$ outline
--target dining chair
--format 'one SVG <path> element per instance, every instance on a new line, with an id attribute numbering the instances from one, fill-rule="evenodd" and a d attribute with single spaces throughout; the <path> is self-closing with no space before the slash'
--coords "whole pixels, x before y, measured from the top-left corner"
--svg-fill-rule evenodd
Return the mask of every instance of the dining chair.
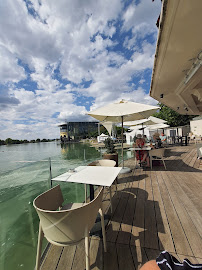
<path id="1" fill-rule="evenodd" d="M 160 148 L 158 149 L 153 149 L 149 151 L 150 162 L 151 170 L 152 168 L 152 161 L 155 160 L 162 160 L 163 164 L 166 170 L 166 167 L 164 159 L 165 148 Z"/>
<path id="2" fill-rule="evenodd" d="M 62 206 L 64 201 L 62 193 L 59 185 L 54 187 L 38 196 L 33 202 L 33 204 L 38 214 L 40 220 L 39 227 L 38 241 L 36 261 L 36 270 L 40 269 L 41 252 L 42 246 L 42 242 L 44 235 L 48 242 L 57 246 L 62 246 L 77 245 L 81 240 L 85 238 L 86 269 L 86 270 L 90 270 L 89 237 L 89 233 L 93 226 L 95 222 L 98 212 L 99 212 L 101 219 L 102 232 L 103 236 L 104 251 L 106 252 L 106 236 L 105 232 L 104 219 L 102 209 L 103 186 L 93 201 L 91 201 L 88 203 L 81 203 L 69 204 Z"/>
<path id="3" fill-rule="evenodd" d="M 87 165 L 90 166 L 101 166 L 110 167 L 114 167 L 116 166 L 116 162 L 113 160 L 104 159 L 100 160 L 97 160 Z M 112 201 L 112 196 L 111 187 L 109 187 L 110 201 L 111 214 L 113 212 Z M 116 188 L 117 191 L 117 180 L 115 180 Z"/>

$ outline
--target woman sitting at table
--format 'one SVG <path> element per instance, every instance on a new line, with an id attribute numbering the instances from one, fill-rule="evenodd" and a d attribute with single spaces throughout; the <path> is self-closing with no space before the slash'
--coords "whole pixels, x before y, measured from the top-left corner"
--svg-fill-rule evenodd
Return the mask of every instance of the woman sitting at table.
<path id="1" fill-rule="evenodd" d="M 138 161 L 139 159 L 141 163 L 146 163 L 146 167 L 150 167 L 149 157 L 148 155 L 148 151 L 144 150 L 138 150 L 140 151 L 136 151 L 136 158 Z M 145 139 L 141 137 L 143 136 L 141 134 L 137 134 L 137 138 L 134 144 L 133 145 L 134 147 L 143 148 L 145 145 Z"/>

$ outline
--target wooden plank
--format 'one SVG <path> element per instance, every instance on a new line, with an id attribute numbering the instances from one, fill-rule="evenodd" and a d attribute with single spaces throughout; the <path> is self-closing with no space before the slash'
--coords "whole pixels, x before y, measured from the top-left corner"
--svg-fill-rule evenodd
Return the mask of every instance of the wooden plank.
<path id="1" fill-rule="evenodd" d="M 85 270 L 86 264 L 85 247 L 84 240 L 83 240 L 76 246 L 76 250 L 73 262 L 72 269 L 73 270 Z"/>
<path id="2" fill-rule="evenodd" d="M 117 243 L 128 244 L 130 243 L 131 234 L 133 219 L 135 209 L 136 201 L 137 189 L 138 185 L 138 181 L 134 181 L 131 186 L 130 189 L 124 191 L 128 193 L 128 199 L 124 214 L 121 225 L 118 235 L 117 239 Z"/>
<path id="3" fill-rule="evenodd" d="M 158 240 L 157 227 L 155 210 L 154 205 L 153 196 L 153 192 L 152 188 L 151 181 L 150 177 L 146 177 L 145 180 L 145 191 L 147 192 L 148 196 L 146 200 L 145 201 L 145 223 L 144 242 L 144 247 L 156 249 L 159 249 Z"/>
<path id="4" fill-rule="evenodd" d="M 193 166 L 193 168 L 198 169 L 200 169 L 200 166 L 201 160 L 197 158 Z"/>
<path id="5" fill-rule="evenodd" d="M 110 197 L 109 188 L 105 188 L 105 194 L 103 196 L 102 205 L 103 213 L 111 215 L 111 210 L 110 206 L 111 208 Z M 114 185 L 111 186 L 112 198 L 115 194 L 116 188 L 115 189 Z M 113 203 L 112 205 L 114 206 Z"/>
<path id="6" fill-rule="evenodd" d="M 117 256 L 116 245 L 115 243 L 107 242 L 107 251 L 108 252 L 104 253 L 104 270 L 119 269 L 118 266 L 118 260 Z M 78 270 L 80 270 L 79 268 Z"/>
<path id="7" fill-rule="evenodd" d="M 202 265 L 202 258 L 196 258 L 196 259 L 200 265 L 201 263 Z"/>
<path id="8" fill-rule="evenodd" d="M 107 239 L 107 241 L 113 242 L 117 242 L 116 241 L 122 220 L 126 206 L 128 198 L 128 195 L 121 191 L 118 191 L 116 194 L 117 197 L 121 199 L 118 204 L 113 214 L 110 222 L 108 226 L 107 227 L 106 235 Z M 126 183 L 125 188 L 128 188 L 131 184 L 132 183 Z M 114 200 L 113 201 L 113 206 L 114 204 Z M 114 199 L 115 196 L 112 198 Z"/>
<path id="9" fill-rule="evenodd" d="M 133 258 L 131 252 L 130 247 L 129 245 L 117 244 L 116 247 L 117 248 L 118 262 L 119 268 L 117 269 L 123 270 L 121 269 L 126 269 L 127 267 L 127 270 L 134 270 Z"/>
<path id="10" fill-rule="evenodd" d="M 63 251 L 58 265 L 57 270 L 71 270 L 74 257 L 74 256 L 76 249 L 76 245 L 74 246 L 66 246 Z"/>
<path id="11" fill-rule="evenodd" d="M 195 179 L 194 173 L 187 173 L 185 174 L 179 173 L 176 175 L 174 175 L 182 189 L 183 189 L 185 193 L 189 198 L 189 199 L 195 206 L 199 214 L 199 216 L 202 216 L 202 206 L 201 202 L 202 184 L 201 186 L 202 180 L 202 174 L 198 174 L 198 179 Z M 191 178 L 191 182 L 190 180 Z"/>
<path id="12" fill-rule="evenodd" d="M 144 205 L 146 197 L 145 186 L 145 181 L 144 179 L 139 182 L 139 186 L 137 194 L 137 198 L 136 203 L 134 216 L 132 230 L 131 235 L 131 239 L 130 244 L 133 245 L 144 247 L 144 232 L 145 228 L 144 227 Z"/>
<path id="13" fill-rule="evenodd" d="M 184 182 L 181 180 L 183 180 L 180 176 L 179 178 L 179 174 L 177 174 L 173 175 L 173 176 L 175 180 L 175 185 L 177 190 L 180 195 L 180 197 L 183 202 L 184 206 L 187 210 L 187 211 L 199 233 L 199 234 L 202 238 L 202 228 L 201 223 L 202 225 L 202 217 L 197 209 L 198 207 L 198 205 L 194 203 L 191 199 L 189 194 L 189 190 L 188 190 L 182 187 L 184 187 Z M 197 195 L 200 196 L 200 194 Z"/>
<path id="14" fill-rule="evenodd" d="M 103 270 L 104 257 L 103 252 L 103 241 L 98 238 L 93 237 L 91 238 L 90 247 L 90 269 L 93 270 Z"/>
<path id="15" fill-rule="evenodd" d="M 192 264 L 199 264 L 198 260 L 194 257 L 190 256 L 186 256 L 184 255 L 178 254 L 179 257 L 181 262 L 183 262 L 184 259 L 188 259 Z"/>
<path id="16" fill-rule="evenodd" d="M 163 201 L 167 216 L 173 239 L 174 239 L 174 243 L 177 253 L 182 254 L 186 254 L 192 256 L 193 256 L 193 254 L 190 248 L 189 244 L 187 240 L 180 222 L 176 213 L 175 209 L 171 200 L 164 182 L 161 175 L 161 172 L 156 172 L 157 178 Z"/>
<path id="17" fill-rule="evenodd" d="M 145 252 L 148 258 L 148 260 L 156 260 L 156 258 L 160 255 L 161 251 L 157 249 L 152 249 L 144 248 L 145 250 Z"/>
<path id="18" fill-rule="evenodd" d="M 162 200 L 161 195 L 157 181 L 155 172 L 151 171 L 151 178 L 153 190 L 155 207 L 156 219 L 157 223 L 157 227 L 159 242 L 159 249 L 162 250 L 166 250 L 169 252 L 175 252 L 174 246 L 172 238 L 171 233 L 166 214 L 164 207 L 163 201 Z"/>
<path id="19" fill-rule="evenodd" d="M 132 255 L 133 256 L 133 260 L 135 267 L 136 270 L 140 269 L 143 265 L 144 264 L 148 261 L 147 255 L 146 254 L 144 248 L 142 248 L 138 246 L 130 246 Z"/>
<path id="20" fill-rule="evenodd" d="M 145 251 L 149 260 L 156 260 L 162 251 L 158 250 L 149 249 L 145 248 Z M 173 252 L 169 252 L 169 254 L 176 258 L 177 260 L 181 262 L 181 260 L 180 255 L 177 254 Z"/>
<path id="21" fill-rule="evenodd" d="M 48 253 L 45 258 L 41 267 L 42 270 L 56 269 L 58 262 L 60 258 L 62 252 L 64 248 L 63 247 L 59 247 L 54 245 L 50 245 L 52 246 L 50 247 Z"/>
<path id="22" fill-rule="evenodd" d="M 200 236 L 188 214 L 185 208 L 184 207 L 183 201 L 181 200 L 181 196 L 178 195 L 178 191 L 176 194 L 177 189 L 175 187 L 174 179 L 174 175 L 168 172 L 165 175 L 165 172 L 162 172 L 165 182 L 166 185 L 171 198 L 182 227 L 183 229 L 192 251 L 195 256 L 202 257 L 202 242 Z"/>

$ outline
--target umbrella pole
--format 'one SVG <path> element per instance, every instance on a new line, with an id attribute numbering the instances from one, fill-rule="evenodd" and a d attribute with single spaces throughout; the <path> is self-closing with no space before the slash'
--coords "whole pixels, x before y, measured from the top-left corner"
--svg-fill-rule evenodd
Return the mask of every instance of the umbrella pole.
<path id="1" fill-rule="evenodd" d="M 124 169 L 124 165 L 123 150 L 123 116 L 121 116 L 122 120 L 122 168 L 120 172 L 121 173 L 128 173 L 132 170 L 131 169 L 126 167 Z"/>
<path id="2" fill-rule="evenodd" d="M 122 120 L 122 168 L 124 168 L 124 164 L 123 151 L 123 116 L 121 116 Z"/>

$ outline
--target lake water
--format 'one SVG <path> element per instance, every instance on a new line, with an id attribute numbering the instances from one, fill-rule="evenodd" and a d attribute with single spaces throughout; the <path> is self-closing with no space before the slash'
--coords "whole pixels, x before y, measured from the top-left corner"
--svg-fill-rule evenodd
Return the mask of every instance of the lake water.
<path id="1" fill-rule="evenodd" d="M 68 144 L 63 147 L 55 142 L 50 143 L 20 144 L 21 145 L 0 146 L 0 270 L 7 270 L 23 269 L 30 270 L 34 269 L 36 253 L 38 233 L 38 228 L 39 220 L 32 203 L 35 197 L 49 188 L 50 188 L 50 162 L 52 177 L 54 177 L 80 165 L 86 165 L 92 161 L 101 158 L 102 153 L 94 148 L 87 144 Z M 80 202 L 84 201 L 84 188 L 83 184 L 67 183 L 60 183 L 65 202 Z M 124 150 L 126 159 L 131 157 L 130 152 Z"/>

